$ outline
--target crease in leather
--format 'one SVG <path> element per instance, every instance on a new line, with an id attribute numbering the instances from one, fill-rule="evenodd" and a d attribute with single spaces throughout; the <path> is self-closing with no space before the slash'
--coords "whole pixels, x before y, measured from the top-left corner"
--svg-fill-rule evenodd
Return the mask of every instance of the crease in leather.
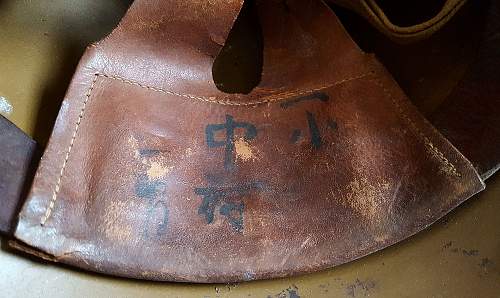
<path id="1" fill-rule="evenodd" d="M 373 72 L 367 72 L 362 74 L 347 78 L 328 84 L 315 87 L 314 86 L 309 89 L 303 90 L 280 91 L 273 94 L 261 97 L 261 100 L 253 101 L 246 101 L 242 102 L 226 100 L 227 96 L 218 98 L 216 97 L 208 97 L 192 95 L 193 94 L 179 93 L 174 91 L 162 89 L 161 87 L 150 86 L 125 78 L 116 75 L 112 75 L 96 72 L 95 76 L 102 77 L 123 82 L 123 83 L 138 86 L 153 91 L 175 96 L 182 97 L 183 99 L 196 100 L 213 104 L 233 106 L 254 106 L 269 103 L 284 101 L 294 96 L 305 95 L 318 91 L 329 88 L 354 80 L 361 79 L 373 74 Z"/>

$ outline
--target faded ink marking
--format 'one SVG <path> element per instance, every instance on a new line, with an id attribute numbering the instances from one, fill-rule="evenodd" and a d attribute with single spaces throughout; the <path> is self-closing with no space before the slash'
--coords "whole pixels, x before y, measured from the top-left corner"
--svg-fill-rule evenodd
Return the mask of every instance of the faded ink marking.
<path id="1" fill-rule="evenodd" d="M 475 249 L 466 249 L 462 248 L 454 247 L 453 248 L 454 244 L 452 241 L 450 241 L 443 245 L 443 249 L 451 251 L 453 253 L 457 253 L 461 252 L 464 256 L 472 257 L 476 257 L 480 255 L 480 254 L 479 250 Z"/>
<path id="2" fill-rule="evenodd" d="M 146 149 L 140 149 L 139 152 L 140 156 L 145 157 L 151 157 L 159 155 L 161 152 L 160 150 L 154 149 L 144 148 Z"/>
<path id="3" fill-rule="evenodd" d="M 247 281 L 251 281 L 255 279 L 256 277 L 256 275 L 252 272 L 248 271 L 243 274 L 243 280 Z"/>
<path id="4" fill-rule="evenodd" d="M 323 140 L 320 129 L 318 123 L 314 114 L 308 111 L 306 111 L 307 118 L 310 137 L 310 141 L 313 148 L 317 150 L 321 148 L 323 144 Z M 302 131 L 299 129 L 294 129 L 290 138 L 290 144 L 297 144 L 302 136 Z M 330 119 L 327 121 L 327 125 L 330 129 L 335 130 L 337 129 L 337 124 L 334 120 Z"/>
<path id="5" fill-rule="evenodd" d="M 137 180 L 135 186 L 135 192 L 138 197 L 151 200 L 155 199 L 158 192 L 164 185 L 164 183 L 160 181 L 150 181 L 146 175 L 141 175 Z"/>
<path id="6" fill-rule="evenodd" d="M 451 241 L 447 242 L 444 246 L 443 244 L 443 249 L 447 249 L 451 247 L 453 243 L 451 242 L 453 241 Z"/>
<path id="7" fill-rule="evenodd" d="M 165 233 L 167 229 L 169 213 L 166 203 L 162 201 L 156 201 L 159 193 L 165 185 L 163 182 L 156 180 L 151 180 L 145 175 L 140 175 L 137 179 L 135 186 L 135 193 L 139 198 L 146 199 L 149 206 L 144 223 L 143 232 L 143 237 L 147 239 L 152 237 L 149 232 L 152 228 L 156 231 L 154 236 L 159 237 Z M 159 222 L 152 222 L 156 217 L 157 211 L 161 211 L 162 214 Z"/>
<path id="8" fill-rule="evenodd" d="M 229 170 L 234 169 L 235 157 L 235 130 L 240 128 L 245 130 L 244 139 L 247 142 L 256 138 L 257 134 L 257 130 L 255 126 L 249 123 L 245 122 L 235 122 L 234 119 L 231 115 L 226 115 L 226 122 L 222 124 L 213 124 L 207 125 L 205 133 L 208 147 L 210 148 L 225 147 L 224 167 Z M 219 131 L 225 131 L 225 141 L 219 141 L 215 140 L 215 133 Z"/>
<path id="9" fill-rule="evenodd" d="M 214 223 L 215 211 L 219 206 L 219 213 L 227 219 L 234 230 L 240 232 L 243 230 L 243 216 L 245 204 L 240 200 L 234 203 L 234 200 L 250 194 L 255 191 L 263 190 L 263 183 L 257 182 L 242 184 L 234 186 L 217 186 L 202 188 L 195 188 L 194 192 L 198 195 L 202 196 L 202 201 L 197 213 L 204 217 L 208 224 Z"/>
<path id="10" fill-rule="evenodd" d="M 483 258 L 482 257 L 481 262 L 479 265 L 482 269 L 487 270 L 491 268 L 494 264 L 494 262 L 488 258 Z"/>
<path id="11" fill-rule="evenodd" d="M 329 119 L 327 123 L 328 127 L 333 130 L 337 130 L 338 126 L 337 122 L 335 120 L 331 119 Z"/>
<path id="12" fill-rule="evenodd" d="M 301 130 L 297 129 L 295 129 L 292 134 L 291 138 L 290 139 L 290 143 L 295 144 L 300 140 L 302 134 Z"/>
<path id="13" fill-rule="evenodd" d="M 310 94 L 303 96 L 294 97 L 282 103 L 281 104 L 280 106 L 285 109 L 293 106 L 299 103 L 304 101 L 319 100 L 322 102 L 326 102 L 329 100 L 329 96 L 326 93 L 322 92 L 314 92 Z"/>
<path id="14" fill-rule="evenodd" d="M 219 210 L 220 214 L 226 217 L 229 221 L 232 227 L 235 231 L 241 232 L 243 229 L 243 219 L 244 203 L 242 202 L 235 203 L 229 202 L 223 204 Z"/>
<path id="15" fill-rule="evenodd" d="M 307 112 L 308 123 L 311 137 L 311 143 L 314 149 L 318 149 L 320 148 L 322 144 L 322 140 L 320 132 L 315 118 L 313 114 L 309 112 Z"/>
<path id="16" fill-rule="evenodd" d="M 165 202 L 161 201 L 157 201 L 153 206 L 153 203 L 148 211 L 147 218 L 145 223 L 144 234 L 143 236 L 146 238 L 153 238 L 149 233 L 150 227 L 152 227 L 156 234 L 154 238 L 160 237 L 166 233 L 168 224 L 169 216 L 169 211 Z M 152 222 L 156 217 L 157 212 L 161 212 L 161 215 L 156 222 Z"/>
<path id="17" fill-rule="evenodd" d="M 479 251 L 474 249 L 468 250 L 463 249 L 462 252 L 464 255 L 469 256 L 477 256 L 479 255 Z"/>

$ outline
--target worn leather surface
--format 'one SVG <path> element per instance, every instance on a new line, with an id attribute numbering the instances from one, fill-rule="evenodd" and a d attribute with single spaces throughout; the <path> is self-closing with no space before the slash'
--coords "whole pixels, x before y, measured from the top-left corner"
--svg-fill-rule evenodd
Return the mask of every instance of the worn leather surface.
<path id="1" fill-rule="evenodd" d="M 31 182 L 33 170 L 33 160 L 36 159 L 36 143 L 12 123 L 4 117 L 0 115 L 0 209 L 0 232 L 6 234 L 12 232 L 13 223 L 16 219 L 23 200 L 26 195 L 26 187 Z"/>
<path id="2" fill-rule="evenodd" d="M 433 123 L 475 166 L 484 179 L 488 178 L 500 168 L 500 59 L 500 40 L 499 36 L 500 28 L 500 4 L 496 1 L 491 1 L 484 19 L 485 19 L 484 29 L 480 31 L 480 41 L 479 50 L 472 64 L 463 79 L 448 97 L 434 113 L 430 118 Z"/>
<path id="3" fill-rule="evenodd" d="M 145 279 L 204 282 L 223 282 L 276 277 L 313 271 L 347 262 L 388 246 L 423 229 L 484 187 L 473 166 L 419 114 L 383 68 L 372 56 L 362 53 L 350 39 L 332 12 L 321 1 L 306 1 L 261 1 L 257 5 L 264 36 L 264 62 L 261 83 L 249 94 L 227 94 L 218 90 L 212 80 L 212 64 L 241 6 L 241 2 L 184 3 L 180 1 L 136 1 L 121 24 L 110 37 L 88 49 L 71 84 L 27 202 L 20 216 L 15 236 L 22 242 L 45 253 L 51 259 L 98 272 Z"/>
<path id="4" fill-rule="evenodd" d="M 442 30 L 424 41 L 403 45 L 392 42 L 371 30 L 370 26 L 344 10 L 340 10 L 342 22 L 348 25 L 347 29 L 359 45 L 367 52 L 374 52 L 421 112 L 428 117 L 438 130 L 470 160 L 484 179 L 491 176 L 498 168 L 499 160 L 500 124 L 498 115 L 500 104 L 498 92 L 498 65 L 500 49 L 497 36 L 499 29 L 499 7 L 495 1 L 485 1 L 481 2 L 469 2 L 453 20 Z"/>
<path id="5" fill-rule="evenodd" d="M 334 3 L 353 10 L 369 21 L 375 27 L 393 40 L 402 43 L 408 43 L 418 41 L 427 38 L 436 32 L 450 20 L 460 9 L 466 2 L 466 0 L 451 0 L 433 1 L 436 2 L 443 2 L 442 7 L 427 19 L 411 24 L 399 24 L 394 22 L 384 9 L 390 8 L 396 6 L 405 7 L 396 3 L 400 1 L 382 0 L 329 0 Z M 420 8 L 423 12 L 428 5 L 431 11 L 435 10 L 436 4 L 431 1 L 413 1 L 409 6 L 419 3 Z M 398 11 L 397 14 L 412 16 L 411 12 Z"/>

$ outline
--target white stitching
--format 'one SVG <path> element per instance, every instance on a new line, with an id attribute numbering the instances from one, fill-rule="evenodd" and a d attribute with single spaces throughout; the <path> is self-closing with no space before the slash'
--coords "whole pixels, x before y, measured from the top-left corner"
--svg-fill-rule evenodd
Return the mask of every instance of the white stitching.
<path id="1" fill-rule="evenodd" d="M 281 99 L 285 99 L 293 95 L 298 95 L 307 93 L 327 88 L 344 83 L 348 81 L 359 79 L 368 75 L 368 73 L 358 76 L 345 79 L 329 85 L 305 91 L 290 92 L 281 94 L 282 97 L 276 97 L 277 95 L 264 100 L 259 101 L 242 103 L 223 101 L 214 98 L 200 97 L 187 94 L 183 94 L 154 87 L 147 86 L 121 77 L 104 74 L 96 73 L 90 87 L 85 96 L 82 108 L 78 117 L 69 146 L 66 152 L 65 158 L 55 185 L 50 202 L 40 223 L 43 227 L 51 215 L 58 197 L 64 172 L 74 145 L 78 130 L 85 112 L 87 105 L 98 78 L 103 77 L 110 79 L 117 80 L 127 84 L 138 86 L 149 90 L 190 99 L 200 100 L 205 102 L 221 104 L 221 105 L 244 106 L 258 105 L 258 104 L 274 102 Z"/>
<path id="2" fill-rule="evenodd" d="M 200 100 L 205 102 L 214 103 L 225 105 L 242 106 L 247 106 L 273 102 L 288 98 L 291 96 L 304 94 L 331 87 L 353 80 L 359 79 L 367 76 L 367 74 L 342 80 L 326 86 L 308 90 L 284 93 L 274 96 L 270 96 L 265 100 L 243 103 L 238 103 L 218 100 L 213 98 L 200 97 L 186 94 L 182 94 L 158 88 L 148 86 L 116 76 L 96 73 L 89 89 L 86 94 L 84 102 L 73 132 L 70 144 L 66 152 L 66 155 L 48 207 L 40 222 L 42 226 L 46 223 L 54 208 L 60 188 L 65 169 L 72 151 L 79 127 L 83 118 L 86 107 L 91 95 L 97 81 L 98 77 L 104 77 L 110 79 L 117 80 L 127 84 L 133 85 L 150 90 L 171 95 L 192 99 Z M 461 177 L 456 168 L 444 155 L 416 125 L 406 114 L 400 104 L 393 98 L 391 94 L 384 86 L 382 82 L 375 79 L 376 82 L 388 96 L 396 107 L 398 111 L 423 140 L 426 145 L 437 154 L 437 155 L 456 177 Z"/>
<path id="3" fill-rule="evenodd" d="M 60 190 L 61 182 L 67 164 L 77 135 L 78 130 L 82 120 L 88 102 L 97 80 L 99 76 L 96 73 L 89 89 L 86 94 L 84 102 L 74 129 L 70 144 L 66 152 L 65 158 L 58 177 L 49 205 L 44 215 L 41 220 L 40 224 L 43 226 L 51 215 L 57 199 L 57 196 Z"/>
<path id="4" fill-rule="evenodd" d="M 231 106 L 252 106 L 267 103 L 275 102 L 280 100 L 287 99 L 291 96 L 305 94 L 316 91 L 329 88 L 338 85 L 354 80 L 360 79 L 367 76 L 372 73 L 364 73 L 364 74 L 351 77 L 341 80 L 331 84 L 307 90 L 294 91 L 281 93 L 279 94 L 261 97 L 265 99 L 262 100 L 245 102 L 234 102 L 225 100 L 221 100 L 214 97 L 205 97 L 179 93 L 173 91 L 167 90 L 160 88 L 148 86 L 135 81 L 134 81 L 117 76 L 104 74 L 97 74 L 97 76 L 100 76 L 115 80 L 117 80 L 127 84 L 133 85 L 150 90 L 162 93 L 181 97 L 189 99 L 198 100 L 210 103 Z"/>
<path id="5" fill-rule="evenodd" d="M 405 112 L 400 104 L 395 100 L 390 92 L 385 87 L 383 83 L 377 79 L 375 79 L 376 84 L 378 85 L 391 100 L 396 107 L 399 113 L 409 124 L 417 133 L 424 142 L 424 144 L 430 148 L 433 152 L 437 154 L 438 158 L 447 166 L 453 175 L 457 177 L 461 177 L 461 175 L 456 168 L 445 156 L 431 141 L 418 127 L 412 120 Z"/>

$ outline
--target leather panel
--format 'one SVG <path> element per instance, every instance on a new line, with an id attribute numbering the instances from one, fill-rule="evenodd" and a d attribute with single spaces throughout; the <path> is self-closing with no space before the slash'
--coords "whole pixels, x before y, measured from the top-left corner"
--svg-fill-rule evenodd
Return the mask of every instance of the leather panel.
<path id="1" fill-rule="evenodd" d="M 262 82 L 249 94 L 226 94 L 217 90 L 211 78 L 212 52 L 207 38 L 196 25 L 193 34 L 176 32 L 177 19 L 163 18 L 159 9 L 153 19 L 149 1 L 137 1 L 121 25 L 110 37 L 87 51 L 70 87 L 16 231 L 18 240 L 53 256 L 54 260 L 99 272 L 143 279 L 200 282 L 225 282 L 276 277 L 308 272 L 338 265 L 376 251 L 412 235 L 426 227 L 484 187 L 473 166 L 421 116 L 376 59 L 359 51 L 330 10 L 319 1 L 288 1 L 287 7 L 278 1 L 258 1 L 265 46 Z M 179 9 L 177 1 L 153 3 L 153 5 Z M 143 24 L 134 26 L 136 18 L 147 20 Z"/>

